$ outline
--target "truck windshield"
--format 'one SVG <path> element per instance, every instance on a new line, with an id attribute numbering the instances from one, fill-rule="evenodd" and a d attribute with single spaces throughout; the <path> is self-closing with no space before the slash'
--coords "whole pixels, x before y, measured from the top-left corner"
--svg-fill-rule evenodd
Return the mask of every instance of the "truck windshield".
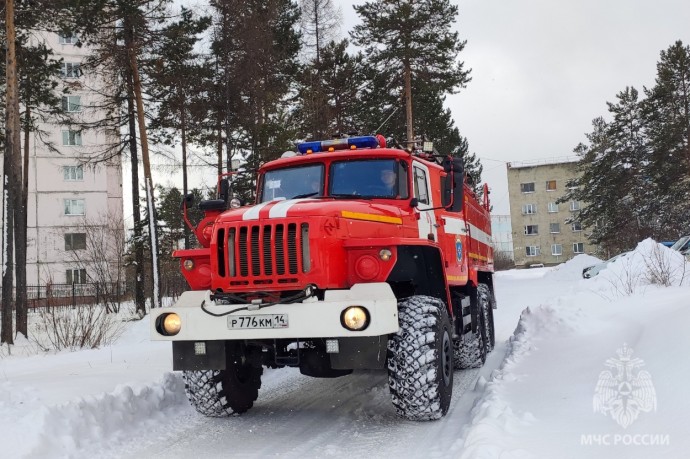
<path id="1" fill-rule="evenodd" d="M 324 165 L 319 163 L 305 166 L 273 170 L 265 172 L 263 179 L 260 202 L 282 199 L 289 199 L 300 198 L 323 195 L 324 171 Z"/>
<path id="2" fill-rule="evenodd" d="M 392 159 L 377 159 L 373 160 L 354 160 L 335 162 L 330 167 L 330 181 L 329 196 L 358 196 L 372 198 L 381 198 L 404 199 L 408 198 L 406 164 Z"/>

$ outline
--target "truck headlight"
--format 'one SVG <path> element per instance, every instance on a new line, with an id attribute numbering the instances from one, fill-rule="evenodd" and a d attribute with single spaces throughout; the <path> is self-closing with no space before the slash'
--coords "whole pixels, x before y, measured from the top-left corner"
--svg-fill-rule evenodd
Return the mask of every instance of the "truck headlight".
<path id="1" fill-rule="evenodd" d="M 179 333 L 181 326 L 181 319 L 179 315 L 175 313 L 169 313 L 160 315 L 157 319 L 156 328 L 158 332 L 162 335 L 167 336 L 173 336 Z"/>
<path id="2" fill-rule="evenodd" d="M 370 316 L 368 310 L 361 306 L 351 306 L 342 311 L 341 317 L 341 324 L 347 329 L 353 331 L 362 331 L 368 327 L 370 320 Z"/>

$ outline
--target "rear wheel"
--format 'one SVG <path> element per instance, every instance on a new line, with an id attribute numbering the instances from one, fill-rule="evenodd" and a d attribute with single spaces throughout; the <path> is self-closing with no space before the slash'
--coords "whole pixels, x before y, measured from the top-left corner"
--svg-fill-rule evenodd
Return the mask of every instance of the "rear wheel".
<path id="1" fill-rule="evenodd" d="M 495 348 L 494 318 L 493 320 L 493 307 L 495 303 L 494 297 L 488 285 L 484 284 L 479 284 L 477 290 L 480 298 L 479 302 L 484 318 L 486 354 L 490 353 Z"/>
<path id="2" fill-rule="evenodd" d="M 228 345 L 228 359 L 226 369 L 220 370 L 184 371 L 185 389 L 188 398 L 196 410 L 203 415 L 213 417 L 221 417 L 244 413 L 251 408 L 258 395 L 258 391 L 261 386 L 261 376 L 263 372 L 263 368 L 249 365 L 246 361 L 238 346 L 233 353 Z"/>
<path id="3" fill-rule="evenodd" d="M 446 306 L 443 301 L 433 297 L 419 295 L 408 298 L 398 303 L 400 330 L 388 340 L 388 363 L 389 385 L 393 403 L 399 415 L 411 420 L 421 421 L 438 419 L 447 413 L 452 395 L 453 374 L 451 326 Z"/>
<path id="4" fill-rule="evenodd" d="M 472 309 L 472 315 L 473 331 L 462 334 L 459 338 L 454 341 L 454 365 L 456 369 L 460 369 L 479 368 L 485 363 L 487 354 L 493 349 L 494 338 L 493 321 L 493 315 L 491 307 L 491 294 L 487 285 L 480 284 L 471 294 L 474 295 L 471 302 L 477 305 Z"/>

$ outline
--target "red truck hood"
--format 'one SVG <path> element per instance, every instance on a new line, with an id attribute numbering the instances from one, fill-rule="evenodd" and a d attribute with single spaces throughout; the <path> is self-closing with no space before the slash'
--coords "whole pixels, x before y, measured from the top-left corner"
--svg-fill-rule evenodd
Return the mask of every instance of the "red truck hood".
<path id="1" fill-rule="evenodd" d="M 382 201 L 332 199 L 326 198 L 315 199 L 305 198 L 306 199 L 277 200 L 231 210 L 225 212 L 218 218 L 217 222 L 229 222 L 287 218 L 320 216 L 329 217 L 347 217 L 350 213 L 377 216 L 384 218 L 397 218 L 401 219 L 404 215 L 400 207 L 380 202 Z"/>

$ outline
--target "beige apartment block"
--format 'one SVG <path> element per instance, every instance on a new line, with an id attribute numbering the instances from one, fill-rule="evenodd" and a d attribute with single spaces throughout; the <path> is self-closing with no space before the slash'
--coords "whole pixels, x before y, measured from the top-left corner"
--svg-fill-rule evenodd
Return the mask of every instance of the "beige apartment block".
<path id="1" fill-rule="evenodd" d="M 577 213 L 582 203 L 573 201 L 557 204 L 558 200 L 566 194 L 568 181 L 577 177 L 576 164 L 577 158 L 567 158 L 562 160 L 532 162 L 528 163 L 508 163 L 507 167 L 514 259 L 517 267 L 528 267 L 535 264 L 554 265 L 564 262 L 581 253 L 592 253 L 595 249 L 586 238 L 584 229 L 577 220 Z"/>
<path id="2" fill-rule="evenodd" d="M 118 142 L 119 134 L 102 130 L 80 130 L 48 121 L 39 127 L 47 134 L 42 138 L 52 143 L 57 151 L 52 151 L 34 134 L 30 135 L 29 159 L 27 285 L 34 285 L 95 282 L 94 275 L 89 264 L 90 253 L 86 246 L 87 232 L 99 232 L 99 226 L 121 228 L 124 235 L 121 163 L 118 154 L 108 160 L 95 163 L 89 160 L 106 145 Z M 77 46 L 77 37 L 46 33 L 33 39 L 45 41 L 54 51 L 55 57 L 63 59 L 62 84 L 70 86 L 70 94 L 61 102 L 72 112 L 88 121 L 94 121 L 105 116 L 99 94 L 104 94 L 107 84 L 94 75 L 84 74 L 80 66 L 89 51 L 85 47 Z M 107 254 L 115 263 L 118 254 Z"/>

